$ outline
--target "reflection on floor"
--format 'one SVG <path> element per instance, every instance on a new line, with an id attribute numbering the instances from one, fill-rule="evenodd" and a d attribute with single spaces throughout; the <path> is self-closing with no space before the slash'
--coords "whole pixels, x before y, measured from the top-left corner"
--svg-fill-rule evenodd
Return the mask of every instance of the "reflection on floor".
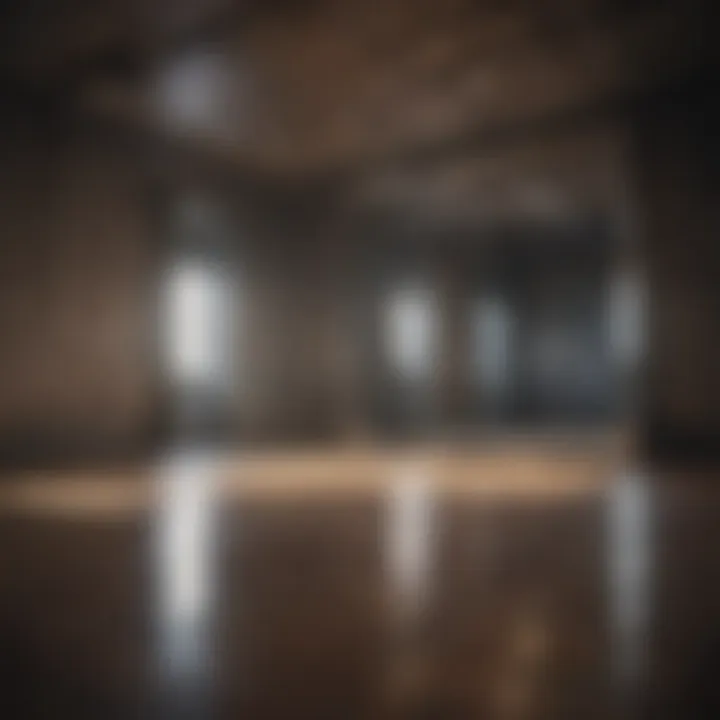
<path id="1" fill-rule="evenodd" d="M 653 475 L 622 469 L 604 452 L 528 447 L 482 452 L 429 450 L 223 457 L 180 453 L 141 471 L 5 478 L 0 488 L 0 636 L 3 717 L 336 719 L 455 718 L 720 718 L 720 697 L 713 671 L 720 649 L 720 491 L 699 477 Z"/>

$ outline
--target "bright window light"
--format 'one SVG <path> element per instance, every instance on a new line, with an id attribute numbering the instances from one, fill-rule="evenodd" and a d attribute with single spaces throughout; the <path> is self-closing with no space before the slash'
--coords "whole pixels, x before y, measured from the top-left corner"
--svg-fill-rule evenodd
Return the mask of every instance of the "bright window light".
<path id="1" fill-rule="evenodd" d="M 217 522 L 214 512 L 216 474 L 212 460 L 197 453 L 186 452 L 169 457 L 160 468 L 158 488 L 158 514 L 156 523 L 158 600 L 161 669 L 172 680 L 180 680 L 190 673 L 196 676 L 207 666 L 207 657 L 210 649 L 207 645 L 206 629 L 210 616 L 214 583 L 213 568 L 214 532 Z"/>
<path id="2" fill-rule="evenodd" d="M 168 337 L 167 342 L 169 370 L 172 380 L 182 385 L 210 384 L 222 375 L 224 360 L 223 326 L 225 305 L 225 285 L 211 267 L 200 262 L 190 261 L 180 264 L 173 269 L 169 281 L 168 294 L 169 316 L 167 320 Z"/>
<path id="3" fill-rule="evenodd" d="M 432 373 L 437 350 L 438 320 L 437 306 L 434 294 L 428 289 L 404 288 L 393 292 L 388 299 L 385 314 L 385 342 L 392 368 L 401 378 L 414 381 L 427 379 Z"/>

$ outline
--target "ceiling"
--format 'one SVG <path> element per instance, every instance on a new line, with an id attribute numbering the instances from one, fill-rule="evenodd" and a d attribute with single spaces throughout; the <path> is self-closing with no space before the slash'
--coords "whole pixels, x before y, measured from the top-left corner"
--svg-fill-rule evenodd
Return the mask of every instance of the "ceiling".
<path id="1" fill-rule="evenodd" d="M 18 0 L 3 4 L 2 75 L 7 82 L 37 94 L 47 94 L 85 112 L 109 116 L 127 125 L 182 138 L 252 169 L 291 176 L 394 162 L 454 146 L 462 157 L 466 141 L 508 128 L 522 129 L 606 105 L 633 94 L 663 87 L 716 62 L 715 38 L 706 0 L 391 0 Z"/>

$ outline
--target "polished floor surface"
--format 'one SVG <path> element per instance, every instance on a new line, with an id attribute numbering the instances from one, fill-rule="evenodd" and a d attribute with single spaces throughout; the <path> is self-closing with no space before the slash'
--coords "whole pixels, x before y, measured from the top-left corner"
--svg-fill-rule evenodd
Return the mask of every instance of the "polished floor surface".
<path id="1" fill-rule="evenodd" d="M 180 452 L 142 469 L 70 474 L 39 473 L 3 478 L 0 489 L 0 718 L 222 718 L 343 720 L 362 719 L 679 718 L 720 718 L 720 493 L 709 475 L 648 473 L 607 460 L 607 452 L 505 447 L 499 451 L 313 453 L 225 458 Z"/>

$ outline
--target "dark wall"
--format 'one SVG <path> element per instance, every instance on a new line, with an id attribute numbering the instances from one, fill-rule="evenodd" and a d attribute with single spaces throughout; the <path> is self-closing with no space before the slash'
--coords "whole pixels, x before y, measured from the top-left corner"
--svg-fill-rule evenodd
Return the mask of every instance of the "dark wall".
<path id="1" fill-rule="evenodd" d="M 332 436 L 332 376 L 333 350 L 330 334 L 334 309 L 332 253 L 327 247 L 329 240 L 326 224 L 293 208 L 288 208 L 279 198 L 271 198 L 268 205 L 255 209 L 251 223 L 246 228 L 246 240 L 240 252 L 238 293 L 240 322 L 238 387 L 239 419 L 238 437 L 249 441 L 307 439 Z"/>
<path id="2" fill-rule="evenodd" d="M 124 456 L 154 445 L 158 423 L 167 420 L 167 404 L 159 379 L 157 295 L 162 265 L 173 247 L 167 224 L 157 220 L 148 175 L 147 148 L 123 134 L 78 123 L 51 121 L 44 114 L 4 111 L 0 119 L 0 233 L 4 247 L 0 267 L 0 454 L 3 458 L 114 455 Z M 218 200 L 232 210 L 228 233 L 238 261 L 242 319 L 236 439 L 277 440 L 345 437 L 367 428 L 373 411 L 363 354 L 368 347 L 354 302 L 368 287 L 358 287 L 358 246 L 365 241 L 353 215 L 344 217 L 332 193 L 309 194 L 246 191 L 230 182 Z M 720 436 L 718 332 L 718 162 L 717 118 L 708 101 L 695 96 L 651 105 L 635 117 L 634 154 L 637 226 L 650 285 L 650 331 L 642 424 L 653 455 L 675 448 L 714 449 Z M 438 422 L 461 413 L 467 395 L 461 326 L 442 338 L 447 345 L 437 380 L 442 389 Z M 436 273 L 448 320 L 462 318 L 463 272 L 448 272 L 448 263 Z"/>
<path id="3" fill-rule="evenodd" d="M 650 288 L 650 339 L 647 396 L 648 437 L 651 453 L 656 456 L 717 456 L 720 452 L 720 332 L 720 246 L 717 241 L 720 230 L 720 141 L 718 137 L 718 113 L 706 93 L 679 96 L 648 108 L 638 118 L 636 143 L 645 253 L 648 264 Z"/>
<path id="4" fill-rule="evenodd" d="M 147 444 L 153 421 L 154 384 L 153 315 L 149 302 L 153 293 L 153 245 L 139 149 L 111 132 L 67 125 L 42 113 L 18 111 L 0 117 L 0 234 L 3 246 L 0 268 L 0 450 L 4 459 L 133 451 Z"/>

